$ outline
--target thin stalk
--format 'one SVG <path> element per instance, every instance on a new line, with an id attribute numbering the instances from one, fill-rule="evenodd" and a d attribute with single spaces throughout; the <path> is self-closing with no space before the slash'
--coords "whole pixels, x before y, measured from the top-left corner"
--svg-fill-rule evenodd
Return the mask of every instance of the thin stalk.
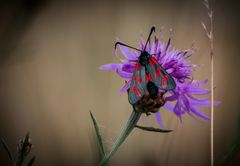
<path id="1" fill-rule="evenodd" d="M 214 63 L 214 59 L 213 52 L 211 52 L 211 166 L 214 166 L 214 86 L 213 88 L 214 82 L 214 78 L 213 80 L 214 74 L 214 66 L 213 68 Z"/>
<path id="2" fill-rule="evenodd" d="M 132 112 L 126 124 L 122 129 L 121 133 L 120 134 L 112 146 L 108 154 L 106 154 L 106 155 L 100 163 L 99 166 L 101 166 L 106 165 L 109 160 L 117 150 L 124 141 L 134 128 L 140 118 L 140 117 L 142 113 L 140 112 L 132 111 Z"/>
<path id="3" fill-rule="evenodd" d="M 211 36 L 210 40 L 211 48 L 210 54 L 211 60 L 211 157 L 212 155 L 211 160 L 211 166 L 214 166 L 214 59 L 213 42 L 213 24 L 212 13 L 210 17 L 210 32 Z"/>
<path id="4" fill-rule="evenodd" d="M 208 0 L 204 0 L 203 2 L 208 11 L 208 15 L 210 23 L 210 27 L 209 31 L 208 29 L 204 23 L 202 23 L 204 29 L 209 40 L 210 44 L 210 58 L 211 64 L 210 62 L 211 68 L 210 66 L 211 88 L 211 130 L 210 128 L 211 136 L 211 166 L 214 166 L 214 56 L 213 39 L 213 12 L 211 7 L 210 9 L 210 5 Z"/>

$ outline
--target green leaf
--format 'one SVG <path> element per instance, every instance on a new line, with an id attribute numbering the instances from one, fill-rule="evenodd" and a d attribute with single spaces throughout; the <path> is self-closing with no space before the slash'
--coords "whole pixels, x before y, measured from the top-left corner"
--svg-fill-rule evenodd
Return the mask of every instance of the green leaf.
<path id="1" fill-rule="evenodd" d="M 34 162 L 36 157 L 34 156 L 33 156 L 28 163 L 28 166 L 32 166 L 32 165 Z"/>
<path id="2" fill-rule="evenodd" d="M 143 126 L 135 125 L 135 127 L 141 129 L 145 131 L 156 132 L 167 133 L 172 131 L 173 130 L 159 129 L 161 128 L 147 127 Z"/>
<path id="3" fill-rule="evenodd" d="M 227 164 L 227 162 L 229 162 L 239 150 L 239 146 L 236 144 L 232 144 L 234 145 L 230 146 L 227 152 L 222 159 L 220 165 L 222 166 Z"/>
<path id="4" fill-rule="evenodd" d="M 100 159 L 102 160 L 104 158 L 105 154 L 104 146 L 103 143 L 99 129 L 98 125 L 92 113 L 91 112 L 90 110 L 90 115 L 93 122 L 93 123 L 95 130 L 98 142 L 98 146 L 100 154 Z"/>
<path id="5" fill-rule="evenodd" d="M 23 140 L 23 143 L 21 147 L 17 152 L 16 158 L 15 161 L 14 166 L 21 166 L 23 162 L 26 157 L 26 154 L 25 154 L 27 150 L 27 146 L 29 145 L 29 136 L 30 136 L 29 132 L 27 132 Z"/>
<path id="6" fill-rule="evenodd" d="M 6 142 L 5 142 L 3 138 L 1 140 L 3 146 L 7 153 L 9 157 L 12 162 L 14 161 L 8 146 Z"/>
<path id="7" fill-rule="evenodd" d="M 22 148 L 22 151 L 26 150 L 25 149 L 28 145 L 29 139 L 29 135 L 30 135 L 28 131 L 25 136 L 23 142 L 24 140 Z"/>
<path id="8" fill-rule="evenodd" d="M 229 164 L 227 163 L 236 156 L 240 150 L 240 112 L 238 112 L 237 123 L 237 128 L 235 137 L 232 142 L 231 144 L 222 158 L 220 162 L 220 164 L 221 166 Z"/>

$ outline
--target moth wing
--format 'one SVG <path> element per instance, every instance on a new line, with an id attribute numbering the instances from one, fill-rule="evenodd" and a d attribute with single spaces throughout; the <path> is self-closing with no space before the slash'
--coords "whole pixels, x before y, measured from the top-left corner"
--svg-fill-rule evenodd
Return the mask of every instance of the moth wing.
<path id="1" fill-rule="evenodd" d="M 143 96 L 146 89 L 146 83 L 145 79 L 146 75 L 145 67 L 143 66 L 139 63 L 137 63 L 136 69 L 132 77 L 130 86 L 129 90 L 129 94 L 128 99 L 129 101 L 132 105 L 139 101 L 142 97 Z"/>
<path id="2" fill-rule="evenodd" d="M 146 67 L 147 67 L 148 73 L 149 71 L 150 76 L 148 76 L 149 79 L 153 81 L 158 88 L 164 90 L 170 90 L 175 89 L 176 85 L 175 81 L 174 80 L 171 75 L 169 75 L 163 67 L 159 64 L 155 58 L 156 57 L 153 57 L 149 59 L 149 62 Z"/>

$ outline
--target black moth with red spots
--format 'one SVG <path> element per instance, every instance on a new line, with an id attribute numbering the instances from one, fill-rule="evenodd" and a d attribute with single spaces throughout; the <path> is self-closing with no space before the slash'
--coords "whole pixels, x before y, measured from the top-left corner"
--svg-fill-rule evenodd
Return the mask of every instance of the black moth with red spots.
<path id="1" fill-rule="evenodd" d="M 115 43 L 115 49 L 118 44 L 121 45 L 134 49 L 141 52 L 141 53 L 136 64 L 135 70 L 132 77 L 129 92 L 129 98 L 128 96 L 129 101 L 132 105 L 138 102 L 143 96 L 146 90 L 147 90 L 152 98 L 156 97 L 158 95 L 159 89 L 164 90 L 170 90 L 175 89 L 176 85 L 175 81 L 157 61 L 155 57 L 153 56 L 157 54 L 150 55 L 146 50 L 145 50 L 148 43 L 151 35 L 154 30 L 155 32 L 155 27 L 152 27 L 146 43 L 143 51 L 136 48 L 127 45 L 119 42 Z"/>

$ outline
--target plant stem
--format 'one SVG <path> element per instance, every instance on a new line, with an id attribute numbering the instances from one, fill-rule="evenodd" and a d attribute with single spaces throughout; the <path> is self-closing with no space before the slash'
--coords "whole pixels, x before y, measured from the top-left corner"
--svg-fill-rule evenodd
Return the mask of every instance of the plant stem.
<path id="1" fill-rule="evenodd" d="M 210 37 L 209 39 L 211 47 L 209 48 L 211 49 L 210 52 L 211 68 L 211 166 L 214 166 L 214 58 L 213 41 L 213 23 L 212 14 L 211 14 L 209 18 L 210 20 L 210 33 L 209 31 Z M 211 12 L 213 11 L 209 11 L 209 13 L 213 13 Z"/>
<path id="2" fill-rule="evenodd" d="M 214 70 L 213 65 L 214 67 L 214 60 L 213 53 L 211 50 L 211 166 L 214 166 L 214 88 L 213 84 L 214 86 L 213 82 L 214 84 L 213 80 L 214 82 L 213 76 L 214 76 L 213 72 Z"/>
<path id="3" fill-rule="evenodd" d="M 117 150 L 124 141 L 134 128 L 140 118 L 140 117 L 142 113 L 140 112 L 132 111 L 132 112 L 126 124 L 123 128 L 120 134 L 112 146 L 108 154 L 106 154 L 106 155 L 100 163 L 99 166 L 101 166 L 106 165 L 109 160 Z"/>
<path id="4" fill-rule="evenodd" d="M 214 40 L 213 31 L 213 12 L 212 8 L 210 8 L 209 0 L 204 0 L 203 2 L 208 11 L 208 15 L 210 22 L 210 27 L 209 31 L 204 23 L 202 23 L 204 29 L 209 40 L 210 46 L 210 53 L 211 69 L 210 68 L 211 75 L 210 73 L 211 81 L 211 130 L 210 128 L 211 136 L 211 166 L 214 166 L 214 50 L 213 43 L 214 45 L 213 38 Z"/>

